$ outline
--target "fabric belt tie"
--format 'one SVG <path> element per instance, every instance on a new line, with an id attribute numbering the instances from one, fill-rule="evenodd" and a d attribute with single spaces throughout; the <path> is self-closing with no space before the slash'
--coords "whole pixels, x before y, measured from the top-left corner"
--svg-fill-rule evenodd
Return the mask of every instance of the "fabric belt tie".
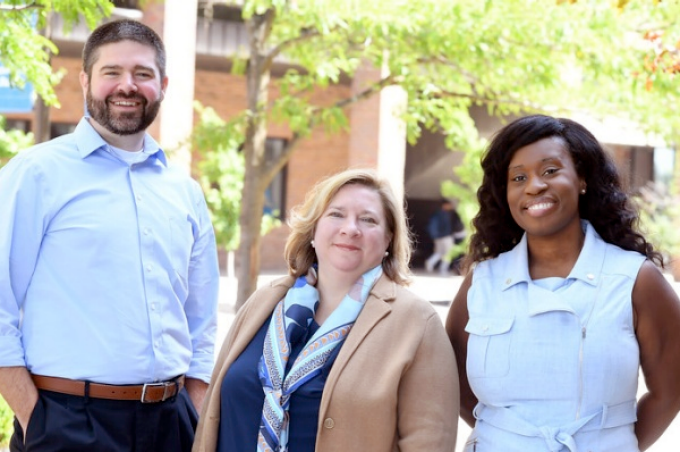
<path id="1" fill-rule="evenodd" d="M 183 387 L 185 379 L 183 375 L 168 381 L 156 383 L 148 383 L 140 385 L 112 385 L 88 382 L 63 378 L 37 375 L 32 375 L 32 380 L 38 389 L 76 396 L 113 400 L 139 401 L 143 403 L 157 403 L 175 397 Z"/>
<path id="2" fill-rule="evenodd" d="M 550 452 L 559 452 L 564 446 L 571 452 L 579 452 L 573 436 L 577 433 L 617 427 L 635 423 L 637 419 L 636 414 L 636 401 L 634 400 L 610 406 L 605 405 L 601 410 L 559 427 L 544 426 L 540 427 L 534 425 L 518 416 L 508 408 L 487 406 L 479 402 L 473 412 L 475 418 L 500 429 L 524 436 L 544 438 Z"/>

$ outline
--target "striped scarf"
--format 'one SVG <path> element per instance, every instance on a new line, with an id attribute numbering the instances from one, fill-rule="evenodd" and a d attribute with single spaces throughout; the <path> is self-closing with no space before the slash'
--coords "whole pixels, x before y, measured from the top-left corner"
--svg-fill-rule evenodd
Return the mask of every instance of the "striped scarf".
<path id="1" fill-rule="evenodd" d="M 333 351 L 346 337 L 363 307 L 371 289 L 382 273 L 380 265 L 362 275 L 337 307 L 305 345 L 286 375 L 286 366 L 290 353 L 291 345 L 303 338 L 312 322 L 319 303 L 319 295 L 317 289 L 308 283 L 305 276 L 299 278 L 275 308 L 264 340 L 263 353 L 258 368 L 259 377 L 265 394 L 257 445 L 258 452 L 286 452 L 288 440 L 288 412 L 291 394 L 311 379 L 320 373 L 326 361 Z"/>

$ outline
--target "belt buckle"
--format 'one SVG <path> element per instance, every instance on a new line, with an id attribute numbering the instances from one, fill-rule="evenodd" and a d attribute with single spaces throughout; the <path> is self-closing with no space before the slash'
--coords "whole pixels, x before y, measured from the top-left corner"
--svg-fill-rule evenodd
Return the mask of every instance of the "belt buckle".
<path id="1" fill-rule="evenodd" d="M 170 392 L 170 396 L 169 393 L 168 388 L 172 388 L 173 386 L 177 386 L 177 381 L 171 381 L 169 382 L 149 383 L 145 383 L 143 386 L 142 392 L 140 400 L 141 403 L 151 403 L 162 402 L 166 400 L 170 397 L 175 396 Z M 152 387 L 160 387 L 163 386 L 163 395 L 161 400 L 146 400 L 147 388 Z"/>

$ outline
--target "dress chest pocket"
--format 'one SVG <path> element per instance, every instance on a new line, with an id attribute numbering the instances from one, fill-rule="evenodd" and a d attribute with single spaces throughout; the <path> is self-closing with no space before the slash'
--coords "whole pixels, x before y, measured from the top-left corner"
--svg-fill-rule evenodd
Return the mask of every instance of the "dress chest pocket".
<path id="1" fill-rule="evenodd" d="M 469 334 L 467 356 L 467 373 L 469 378 L 484 377 L 501 377 L 508 374 L 510 365 L 509 353 L 510 349 L 512 326 L 514 322 L 514 318 L 480 317 L 471 317 L 468 322 L 465 329 Z"/>

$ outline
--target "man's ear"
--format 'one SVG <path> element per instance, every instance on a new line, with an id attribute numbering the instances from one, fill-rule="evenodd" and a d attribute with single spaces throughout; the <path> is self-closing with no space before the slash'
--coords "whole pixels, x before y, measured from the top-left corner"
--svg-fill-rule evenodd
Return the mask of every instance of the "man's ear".
<path id="1" fill-rule="evenodd" d="M 165 96 L 169 80 L 167 76 L 166 76 L 162 79 L 161 84 L 161 100 L 163 100 Z"/>
<path id="2" fill-rule="evenodd" d="M 89 78 L 87 74 L 83 71 L 81 70 L 79 77 L 80 84 L 82 88 L 83 92 L 83 96 L 85 97 L 89 87 Z"/>

